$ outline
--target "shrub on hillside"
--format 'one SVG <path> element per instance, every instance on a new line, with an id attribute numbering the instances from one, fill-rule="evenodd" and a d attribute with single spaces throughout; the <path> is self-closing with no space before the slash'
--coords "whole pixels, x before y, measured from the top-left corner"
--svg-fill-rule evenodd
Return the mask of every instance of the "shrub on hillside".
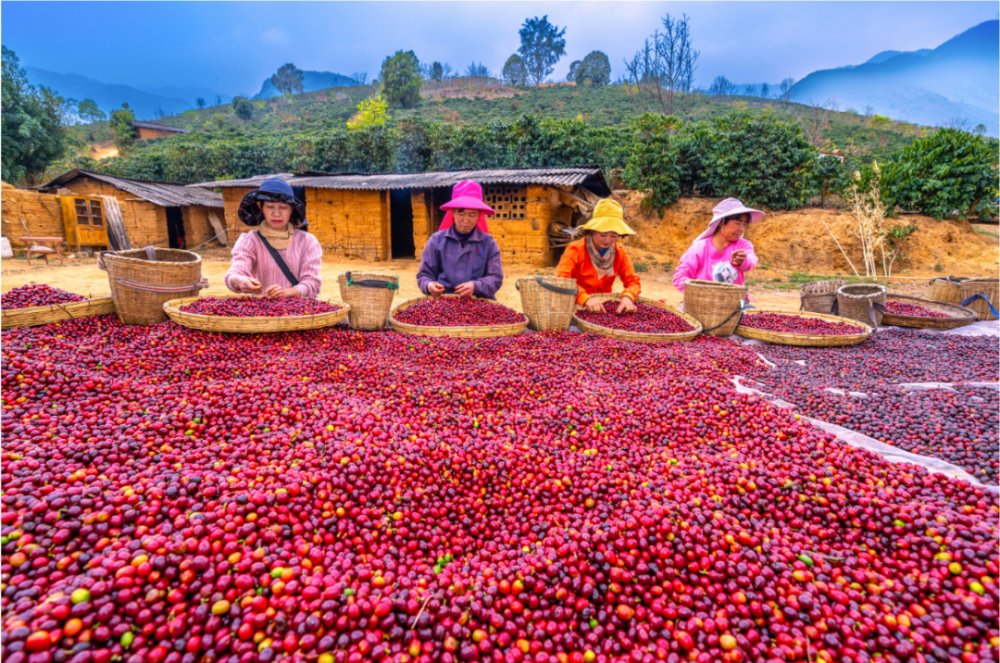
<path id="1" fill-rule="evenodd" d="M 1000 156 L 997 139 L 984 138 L 955 129 L 941 129 L 929 137 L 918 139 L 914 143 L 891 156 L 884 164 L 881 184 L 884 196 L 891 203 L 938 218 L 957 216 L 961 218 L 976 218 L 989 212 L 989 206 L 998 194 L 998 175 L 997 166 Z"/>
<path id="2" fill-rule="evenodd" d="M 398 51 L 392 56 L 385 59 L 382 65 L 381 72 L 382 94 L 387 102 L 393 107 L 412 108 L 419 104 L 422 79 L 419 62 L 413 51 Z"/>
<path id="3" fill-rule="evenodd" d="M 648 193 L 643 202 L 646 206 L 659 209 L 662 217 L 662 208 L 677 201 L 680 196 L 679 172 L 678 168 L 679 152 L 671 134 L 682 124 L 676 117 L 646 113 L 632 120 L 631 127 L 634 134 L 632 145 L 622 177 L 626 185 L 630 188 Z"/>
<path id="4" fill-rule="evenodd" d="M 801 206 L 809 197 L 811 173 L 817 153 L 797 124 L 782 121 L 772 112 L 755 114 L 745 109 L 692 125 L 680 134 L 678 147 L 682 163 L 679 169 L 681 192 L 720 197 L 736 197 L 746 204 L 782 209 L 793 209 Z"/>

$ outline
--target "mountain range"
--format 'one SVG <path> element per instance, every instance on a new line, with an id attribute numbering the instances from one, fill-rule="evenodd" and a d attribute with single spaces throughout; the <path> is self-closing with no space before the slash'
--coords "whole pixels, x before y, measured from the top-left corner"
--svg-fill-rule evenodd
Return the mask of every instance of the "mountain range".
<path id="1" fill-rule="evenodd" d="M 853 108 L 859 111 L 869 107 L 876 113 L 900 120 L 933 126 L 956 124 L 970 129 L 982 123 L 988 135 L 1000 137 L 1000 57 L 1000 21 L 992 20 L 981 23 L 935 48 L 909 52 L 883 51 L 860 65 L 814 72 L 795 84 L 791 91 L 791 99 L 801 103 L 820 104 L 834 100 L 842 109 Z"/>

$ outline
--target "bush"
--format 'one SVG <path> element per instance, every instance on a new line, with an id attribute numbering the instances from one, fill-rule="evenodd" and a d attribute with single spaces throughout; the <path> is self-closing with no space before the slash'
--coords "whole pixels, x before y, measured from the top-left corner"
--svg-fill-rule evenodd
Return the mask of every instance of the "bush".
<path id="1" fill-rule="evenodd" d="M 856 169 L 853 164 L 851 159 L 846 159 L 842 164 L 838 158 L 818 156 L 815 164 L 810 173 L 810 187 L 814 194 L 820 196 L 821 205 L 824 205 L 828 197 L 841 194 L 849 184 L 853 173 Z"/>
<path id="2" fill-rule="evenodd" d="M 957 214 L 960 219 L 975 218 L 989 212 L 989 205 L 998 193 L 998 175 L 997 166 L 1000 156 L 997 139 L 983 138 L 955 129 L 941 129 L 929 137 L 916 140 L 913 144 L 892 155 L 885 163 L 881 184 L 886 200 L 908 210 L 917 211 L 940 219 Z"/>
<path id="3" fill-rule="evenodd" d="M 744 204 L 783 209 L 793 209 L 802 206 L 808 198 L 817 151 L 807 140 L 798 124 L 780 121 L 773 112 L 754 114 L 746 110 L 739 110 L 692 126 L 681 134 L 678 148 L 683 165 L 680 169 L 682 191 L 720 197 L 738 197 Z"/>
<path id="4" fill-rule="evenodd" d="M 648 193 L 643 202 L 646 206 L 659 209 L 661 218 L 663 214 L 662 208 L 677 201 L 680 195 L 678 163 L 679 155 L 671 134 L 681 123 L 676 117 L 646 113 L 631 121 L 631 127 L 634 134 L 630 153 L 622 177 L 627 186 Z"/>

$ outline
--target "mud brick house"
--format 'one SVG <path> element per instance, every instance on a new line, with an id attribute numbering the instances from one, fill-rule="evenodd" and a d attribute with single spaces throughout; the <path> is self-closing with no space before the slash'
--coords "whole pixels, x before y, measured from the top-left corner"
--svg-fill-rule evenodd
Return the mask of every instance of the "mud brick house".
<path id="1" fill-rule="evenodd" d="M 131 124 L 136 130 L 136 137 L 141 140 L 165 137 L 167 137 L 183 133 L 190 133 L 189 129 L 175 127 L 142 121 L 136 121 Z"/>
<path id="2" fill-rule="evenodd" d="M 517 170 L 488 170 L 431 172 L 411 174 L 297 174 L 283 173 L 236 180 L 192 184 L 191 188 L 220 189 L 225 203 L 226 223 L 230 241 L 251 229 L 238 221 L 237 210 L 242 197 L 268 177 L 280 177 L 290 184 L 298 197 L 305 202 L 309 228 L 327 252 L 345 257 L 376 261 L 395 259 L 418 259 L 429 237 L 438 229 L 445 213 L 439 207 L 450 199 L 453 185 L 467 178 L 482 184 L 485 201 L 498 213 L 489 219 L 490 232 L 496 239 L 505 261 L 549 266 L 558 258 L 558 250 L 550 238 L 560 230 L 574 226 L 589 214 L 595 201 L 611 193 L 598 167 Z"/>
<path id="3" fill-rule="evenodd" d="M 220 243 L 215 238 L 219 232 L 223 232 L 223 197 L 216 193 L 172 183 L 151 182 L 110 176 L 77 169 L 73 169 L 40 187 L 40 191 L 60 194 L 62 198 L 63 234 L 71 246 L 75 246 L 80 234 L 86 235 L 87 227 L 103 226 L 107 215 L 101 195 L 117 198 L 124 226 L 132 245 L 137 248 L 149 245 L 170 248 L 181 246 L 193 248 L 207 242 L 215 247 Z M 218 229 L 213 228 L 213 217 Z"/>

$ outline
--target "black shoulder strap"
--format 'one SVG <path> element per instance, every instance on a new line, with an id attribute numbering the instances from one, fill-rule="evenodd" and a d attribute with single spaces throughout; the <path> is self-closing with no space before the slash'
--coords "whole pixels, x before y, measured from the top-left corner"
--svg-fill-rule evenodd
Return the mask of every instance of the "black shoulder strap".
<path id="1" fill-rule="evenodd" d="M 258 237 L 262 242 L 268 251 L 273 260 L 293 287 L 299 285 L 299 280 L 295 277 L 286 263 L 275 248 L 270 244 L 259 230 L 257 232 Z"/>

